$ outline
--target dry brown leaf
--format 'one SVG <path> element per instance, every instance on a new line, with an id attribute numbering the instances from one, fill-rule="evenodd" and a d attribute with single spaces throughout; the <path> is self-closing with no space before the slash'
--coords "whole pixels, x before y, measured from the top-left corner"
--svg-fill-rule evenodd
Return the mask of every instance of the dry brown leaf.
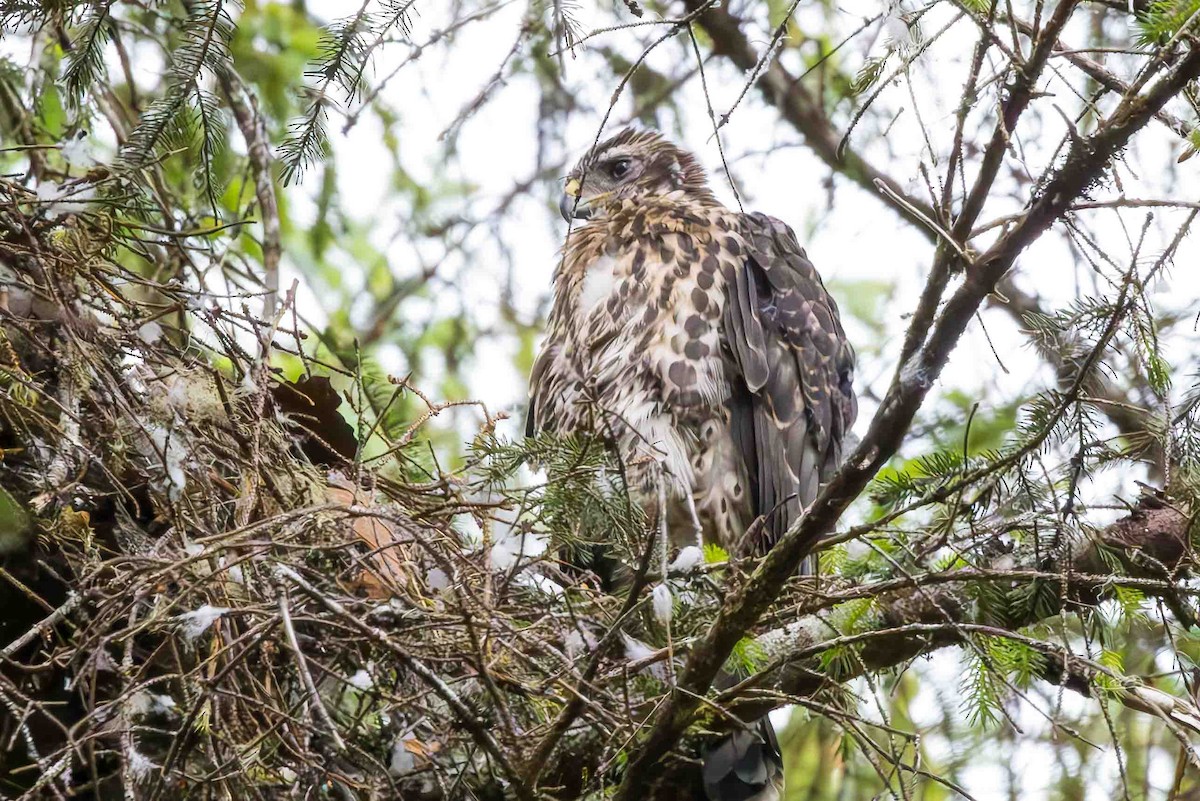
<path id="1" fill-rule="evenodd" d="M 407 544 L 402 542 L 393 523 L 383 518 L 367 515 L 358 515 L 350 518 L 350 528 L 354 535 L 371 549 L 367 567 L 356 578 L 355 583 L 371 598 L 391 598 L 400 591 L 410 592 L 417 591 L 421 585 Z M 346 505 L 370 506 L 371 500 L 336 478 L 331 478 L 327 490 L 327 496 L 330 501 Z"/>

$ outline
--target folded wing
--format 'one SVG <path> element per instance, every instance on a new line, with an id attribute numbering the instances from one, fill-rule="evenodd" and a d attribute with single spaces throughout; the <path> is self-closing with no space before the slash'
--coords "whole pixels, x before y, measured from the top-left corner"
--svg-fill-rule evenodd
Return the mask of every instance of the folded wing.
<path id="1" fill-rule="evenodd" d="M 732 433 L 749 475 L 755 514 L 766 518 L 753 550 L 764 554 L 816 497 L 820 485 L 831 477 L 841 458 L 842 443 L 857 414 L 852 385 L 854 355 L 841 326 L 837 307 L 790 228 L 776 219 L 760 214 L 742 215 L 741 233 L 748 247 L 728 280 L 723 325 L 732 393 L 728 403 Z"/>

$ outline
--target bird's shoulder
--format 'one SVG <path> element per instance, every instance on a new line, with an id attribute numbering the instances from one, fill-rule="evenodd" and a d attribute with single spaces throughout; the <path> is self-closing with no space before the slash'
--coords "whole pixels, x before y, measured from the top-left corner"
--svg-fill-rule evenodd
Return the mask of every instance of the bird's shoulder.
<path id="1" fill-rule="evenodd" d="M 821 276 L 791 227 L 777 218 L 758 212 L 738 215 L 737 228 L 745 245 L 745 269 L 749 274 L 746 278 L 756 283 L 755 294 L 761 297 L 759 314 L 786 338 L 805 334 L 806 346 L 815 346 L 828 357 L 837 361 L 853 357 L 847 346 L 836 302 L 825 286 Z"/>

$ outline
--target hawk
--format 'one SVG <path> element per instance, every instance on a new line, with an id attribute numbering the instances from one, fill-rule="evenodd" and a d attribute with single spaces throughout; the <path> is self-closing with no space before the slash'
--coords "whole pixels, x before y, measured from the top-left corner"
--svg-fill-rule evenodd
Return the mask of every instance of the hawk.
<path id="1" fill-rule="evenodd" d="M 565 219 L 582 223 L 568 234 L 554 280 L 554 296 L 546 340 L 532 370 L 527 432 L 594 433 L 609 441 L 627 466 L 633 491 L 676 546 L 713 541 L 734 554 L 762 554 L 790 527 L 838 465 L 843 440 L 857 413 L 852 386 L 854 356 L 840 322 L 838 308 L 790 227 L 772 217 L 731 211 L 715 199 L 698 160 L 655 132 L 627 129 L 591 149 L 567 176 L 560 209 Z M 781 771 L 771 733 L 761 738 L 748 731 L 736 733 L 705 757 L 704 780 L 710 799 L 767 798 Z"/>
<path id="2" fill-rule="evenodd" d="M 852 386 L 854 356 L 841 325 L 836 304 L 790 228 L 771 216 L 733 212 L 717 201 L 696 158 L 654 132 L 627 129 L 594 147 L 569 174 L 560 206 L 564 217 L 584 224 L 569 233 L 556 274 L 547 337 L 532 371 L 527 432 L 597 433 L 611 442 L 631 469 L 632 483 L 654 513 L 660 486 L 673 545 L 692 544 L 697 537 L 738 553 L 763 554 L 813 500 L 840 461 L 842 441 L 857 412 Z"/>

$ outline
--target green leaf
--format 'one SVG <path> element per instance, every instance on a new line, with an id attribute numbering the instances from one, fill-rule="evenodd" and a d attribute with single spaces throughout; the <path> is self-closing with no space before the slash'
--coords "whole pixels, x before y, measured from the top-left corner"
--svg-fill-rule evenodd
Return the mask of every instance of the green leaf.
<path id="1" fill-rule="evenodd" d="M 1158 352 L 1150 353 L 1147 359 L 1147 379 L 1152 390 L 1161 398 L 1167 394 L 1171 385 L 1171 366 Z"/>
<path id="2" fill-rule="evenodd" d="M 1145 594 L 1139 590 L 1131 587 L 1116 585 L 1113 589 L 1113 595 L 1120 607 L 1123 617 L 1127 620 L 1143 617 L 1142 606 L 1145 601 Z"/>
<path id="3" fill-rule="evenodd" d="M 1112 672 L 1116 676 L 1105 673 L 1097 673 L 1094 682 L 1098 689 L 1106 696 L 1114 697 L 1122 693 L 1124 689 L 1123 675 L 1124 671 L 1124 660 L 1122 654 L 1118 651 L 1104 648 L 1096 661 L 1102 666 Z"/>
<path id="4" fill-rule="evenodd" d="M 38 98 L 37 109 L 38 118 L 41 125 L 51 139 L 61 139 L 64 135 L 66 124 L 66 114 L 59 91 L 54 85 L 48 83 L 43 88 Z"/>
<path id="5" fill-rule="evenodd" d="M 876 598 L 862 598 L 845 602 L 835 606 L 830 615 L 830 623 L 840 634 L 845 635 L 862 633 L 874 627 L 873 613 L 878 610 L 878 603 Z"/>
<path id="6" fill-rule="evenodd" d="M 984 661 L 978 652 L 971 650 L 966 653 L 965 657 L 967 664 L 960 686 L 963 698 L 962 708 L 972 725 L 987 728 L 993 727 L 1001 721 L 1004 696 L 1003 687 L 990 667 Z M 986 645 L 981 644 L 980 648 L 986 653 Z"/>
<path id="7" fill-rule="evenodd" d="M 31 519 L 29 514 L 25 509 L 8 491 L 0 486 L 0 555 L 12 553 L 25 547 L 27 543 L 31 525 Z"/>
<path id="8" fill-rule="evenodd" d="M 1140 45 L 1147 46 L 1166 43 L 1178 34 L 1188 22 L 1194 31 L 1196 23 L 1193 19 L 1200 10 L 1200 0 L 1155 0 L 1144 12 L 1139 15 L 1135 26 L 1138 32 L 1136 39 Z"/>
<path id="9" fill-rule="evenodd" d="M 766 667 L 769 661 L 769 657 L 761 645 L 754 639 L 750 637 L 744 637 L 734 647 L 726 664 L 727 668 L 736 675 L 750 675 L 759 671 Z"/>

